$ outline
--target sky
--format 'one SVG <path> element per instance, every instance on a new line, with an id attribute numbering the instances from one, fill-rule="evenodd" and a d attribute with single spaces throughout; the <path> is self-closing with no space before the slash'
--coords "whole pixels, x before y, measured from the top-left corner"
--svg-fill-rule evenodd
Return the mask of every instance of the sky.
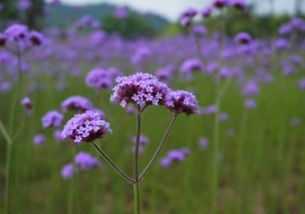
<path id="1" fill-rule="evenodd" d="M 186 8 L 190 7 L 194 7 L 199 9 L 205 7 L 212 0 L 62 0 L 60 1 L 67 4 L 76 5 L 82 5 L 96 3 L 100 3 L 104 2 L 119 5 L 125 5 L 143 12 L 154 12 L 162 15 L 169 19 L 174 21 L 178 18 L 180 13 Z M 295 8 L 294 4 L 295 0 L 273 0 L 274 4 L 274 11 L 277 13 L 293 13 Z M 270 0 L 247 0 L 245 1 L 251 3 L 255 2 L 257 6 L 257 13 L 264 13 L 270 11 Z"/>

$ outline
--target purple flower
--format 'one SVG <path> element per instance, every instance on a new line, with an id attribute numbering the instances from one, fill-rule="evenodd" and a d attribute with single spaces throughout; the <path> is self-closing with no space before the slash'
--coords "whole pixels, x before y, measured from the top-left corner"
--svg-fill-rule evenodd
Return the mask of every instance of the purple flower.
<path id="1" fill-rule="evenodd" d="M 30 39 L 33 45 L 36 46 L 41 46 L 44 42 L 45 44 L 45 39 L 42 34 L 36 31 L 32 31 L 31 33 L 30 31 Z"/>
<path id="2" fill-rule="evenodd" d="M 71 163 L 64 165 L 64 166 L 61 171 L 61 174 L 62 178 L 66 180 L 70 179 L 73 175 L 75 171 L 74 167 L 72 163 Z"/>
<path id="3" fill-rule="evenodd" d="M 222 112 L 219 116 L 219 120 L 223 122 L 227 121 L 229 118 L 229 117 L 228 113 L 224 112 Z"/>
<path id="4" fill-rule="evenodd" d="M 210 17 L 211 14 L 213 10 L 213 5 L 210 5 L 206 7 L 202 10 L 202 14 L 201 12 L 203 18 L 207 18 Z"/>
<path id="5" fill-rule="evenodd" d="M 36 145 L 43 145 L 46 141 L 46 139 L 45 135 L 41 134 L 36 134 L 38 135 L 35 135 L 33 139 L 33 143 Z"/>
<path id="6" fill-rule="evenodd" d="M 228 3 L 228 0 L 214 0 L 213 2 L 213 6 L 216 8 L 221 9 L 228 5 L 229 1 Z"/>
<path id="7" fill-rule="evenodd" d="M 164 81 L 169 82 L 172 78 L 174 70 L 173 66 L 165 66 L 167 67 L 163 67 L 157 70 L 155 74 L 157 78 L 161 80 L 162 81 Z"/>
<path id="8" fill-rule="evenodd" d="M 259 88 L 257 84 L 254 82 L 252 81 L 248 83 L 244 86 L 243 90 L 243 94 L 247 96 L 254 96 L 259 94 Z"/>
<path id="9" fill-rule="evenodd" d="M 254 99 L 248 98 L 247 100 L 246 98 L 245 104 L 244 104 L 246 108 L 251 109 L 255 108 L 256 106 L 256 101 Z"/>
<path id="10" fill-rule="evenodd" d="M 219 76 L 224 79 L 228 79 L 232 77 L 232 75 L 233 75 L 231 70 L 230 70 L 226 67 L 222 67 L 224 68 L 221 68 L 219 72 Z"/>
<path id="11" fill-rule="evenodd" d="M 231 5 L 236 9 L 241 10 L 245 10 L 246 6 L 246 4 L 244 0 L 231 0 Z"/>
<path id="12" fill-rule="evenodd" d="M 190 80 L 192 77 L 192 73 L 195 71 L 202 71 L 203 69 L 203 65 L 199 59 L 188 59 L 186 60 L 185 60 L 181 66 L 181 68 L 180 70 L 183 75 L 188 77 Z"/>
<path id="13" fill-rule="evenodd" d="M 31 2 L 28 0 L 19 0 L 17 6 L 19 10 L 26 10 L 30 8 L 31 6 Z"/>
<path id="14" fill-rule="evenodd" d="M 54 127 L 59 127 L 61 124 L 63 119 L 63 115 L 57 111 L 50 111 L 48 112 L 43 116 L 41 122 L 42 120 L 42 124 L 43 128 Z"/>
<path id="15" fill-rule="evenodd" d="M 201 108 L 200 110 L 200 114 L 205 115 L 209 115 L 213 114 L 217 112 L 217 108 L 216 105 L 210 105 L 204 108 Z"/>
<path id="16" fill-rule="evenodd" d="M 187 9 L 183 12 L 181 16 L 183 17 L 187 17 L 192 18 L 196 16 L 197 14 L 197 10 L 193 8 L 189 8 Z"/>
<path id="17" fill-rule="evenodd" d="M 199 147 L 201 150 L 205 150 L 207 148 L 208 144 L 208 139 L 207 138 L 201 137 L 198 142 L 199 146 Z"/>
<path id="18" fill-rule="evenodd" d="M 300 80 L 299 83 L 299 87 L 301 90 L 305 90 L 305 78 L 304 78 Z"/>
<path id="19" fill-rule="evenodd" d="M 141 107 L 142 109 L 150 105 L 160 105 L 164 104 L 165 100 L 167 94 L 169 89 L 168 89 L 167 85 L 161 82 L 154 76 L 150 74 L 146 73 L 137 73 L 132 75 L 123 77 L 119 77 L 116 79 L 117 85 L 113 89 L 113 93 L 110 100 L 113 102 L 120 103 L 121 107 L 126 107 L 128 103 L 133 103 Z"/>
<path id="20" fill-rule="evenodd" d="M 5 46 L 6 42 L 6 38 L 4 34 L 0 33 L 0 47 Z"/>
<path id="21" fill-rule="evenodd" d="M 65 139 L 69 138 L 73 140 L 75 143 L 88 142 L 88 143 L 92 142 L 96 139 L 98 138 L 102 138 L 106 134 L 111 133 L 110 124 L 104 120 L 102 119 L 102 115 L 99 113 L 95 111 L 88 111 L 86 112 L 81 114 L 77 114 L 71 119 L 66 123 L 62 132 L 62 137 Z"/>
<path id="22" fill-rule="evenodd" d="M 58 129 L 53 132 L 53 136 L 56 141 L 61 142 L 64 140 L 61 133 L 61 130 Z"/>
<path id="23" fill-rule="evenodd" d="M 165 104 L 168 109 L 173 112 L 177 114 L 178 113 L 185 113 L 188 115 L 196 113 L 198 113 L 199 106 L 196 97 L 191 93 L 187 91 L 182 90 L 178 90 L 176 91 L 170 91 L 167 96 Z"/>
<path id="24" fill-rule="evenodd" d="M 192 31 L 195 35 L 199 37 L 203 37 L 207 35 L 207 28 L 204 26 L 200 24 L 197 24 L 192 27 Z"/>
<path id="25" fill-rule="evenodd" d="M 160 163 L 162 167 L 166 168 L 172 164 L 174 162 L 180 162 L 184 160 L 189 154 L 189 152 L 190 152 L 188 148 L 181 148 L 183 149 L 173 150 L 169 151 L 165 157 L 161 159 Z"/>
<path id="26" fill-rule="evenodd" d="M 285 24 L 281 26 L 280 26 L 279 30 L 278 30 L 280 35 L 282 35 L 283 36 L 288 34 L 292 32 L 293 28 L 294 27 L 290 24 Z"/>
<path id="27" fill-rule="evenodd" d="M 85 152 L 79 152 L 75 157 L 74 162 L 76 167 L 81 170 L 87 170 L 99 167 L 100 165 L 100 163 L 98 159 L 90 154 Z"/>
<path id="28" fill-rule="evenodd" d="M 275 48 L 279 50 L 284 50 L 288 48 L 289 44 L 287 40 L 282 38 L 280 38 L 276 40 L 274 46 L 275 44 Z"/>
<path id="29" fill-rule="evenodd" d="M 97 68 L 92 70 L 87 74 L 86 79 L 86 84 L 90 87 L 98 89 L 110 89 L 112 86 L 113 82 L 113 78 L 111 74 L 107 70 L 99 68 Z"/>
<path id="30" fill-rule="evenodd" d="M 249 44 L 252 40 L 251 35 L 245 32 L 240 32 L 242 33 L 238 33 L 235 37 L 235 42 L 242 45 L 245 45 Z"/>
<path id="31" fill-rule="evenodd" d="M 24 97 L 21 101 L 22 106 L 24 107 L 26 111 L 31 111 L 33 107 L 31 100 L 27 97 Z"/>
<path id="32" fill-rule="evenodd" d="M 62 102 L 61 106 L 64 112 L 68 111 L 67 110 L 81 111 L 83 112 L 92 109 L 93 107 L 92 103 L 89 100 L 84 97 L 80 96 L 71 96 Z"/>

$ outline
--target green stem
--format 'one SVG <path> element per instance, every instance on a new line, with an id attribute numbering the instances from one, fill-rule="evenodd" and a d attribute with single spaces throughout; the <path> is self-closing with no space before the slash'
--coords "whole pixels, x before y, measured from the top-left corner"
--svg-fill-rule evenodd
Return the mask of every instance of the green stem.
<path id="1" fill-rule="evenodd" d="M 13 98 L 12 106 L 10 114 L 9 123 L 9 129 L 8 131 L 11 136 L 13 135 L 14 122 L 16 113 L 17 105 L 17 103 L 21 90 L 22 77 L 21 70 L 21 55 L 19 51 L 17 54 L 17 69 L 18 80 L 16 88 L 16 91 Z M 10 171 L 11 165 L 12 147 L 13 141 L 9 141 L 12 142 L 7 144 L 6 159 L 5 188 L 5 197 L 4 214 L 8 214 L 10 210 Z"/>
<path id="2" fill-rule="evenodd" d="M 7 144 L 11 144 L 12 142 L 12 140 L 4 126 L 1 120 L 0 121 L 0 130 L 3 136 L 7 143 Z"/>
<path id="3" fill-rule="evenodd" d="M 131 178 L 117 166 L 107 154 L 97 145 L 93 142 L 92 144 L 99 153 L 112 168 L 118 175 L 128 182 L 132 184 L 135 183 L 135 180 Z"/>
<path id="4" fill-rule="evenodd" d="M 244 189 L 244 182 L 245 180 L 244 175 L 245 177 L 244 170 L 245 169 L 244 164 L 245 164 L 243 159 L 244 151 L 245 135 L 246 131 L 247 118 L 247 114 L 246 109 L 244 109 L 241 117 L 240 130 L 239 135 L 240 133 L 240 137 L 238 141 L 237 158 L 237 172 L 236 170 L 238 185 L 238 191 L 237 191 L 239 195 L 238 213 L 242 213 L 243 212 L 245 207 L 244 200 L 246 196 L 242 194 L 243 192 L 248 191 Z"/>
<path id="5" fill-rule="evenodd" d="M 165 133 L 162 139 L 159 144 L 159 145 L 154 154 L 144 169 L 140 175 L 139 181 L 141 181 L 152 165 L 152 164 L 159 154 L 161 150 L 171 131 L 175 123 L 177 116 L 177 114 L 174 114 Z"/>
<path id="6" fill-rule="evenodd" d="M 139 188 L 139 184 L 138 182 L 133 184 L 134 196 L 134 214 L 140 214 L 140 197 Z"/>
<path id="7" fill-rule="evenodd" d="M 214 142 L 213 145 L 212 158 L 213 156 L 212 163 L 212 211 L 211 213 L 216 213 L 217 202 L 218 198 L 218 166 L 217 157 L 218 153 L 219 137 L 219 128 L 220 130 L 219 116 L 221 100 L 220 91 L 220 81 L 219 77 L 217 77 L 216 88 L 216 98 L 215 103 L 217 111 L 215 112 L 214 123 L 214 129 L 213 138 Z"/>
<path id="8" fill-rule="evenodd" d="M 140 199 L 139 174 L 139 149 L 140 143 L 141 125 L 141 111 L 140 106 L 137 106 L 137 113 L 136 118 L 137 116 L 136 123 L 136 142 L 134 160 L 134 171 L 135 183 L 133 184 L 134 192 L 134 213 L 136 214 L 140 214 L 141 210 L 140 205 Z"/>

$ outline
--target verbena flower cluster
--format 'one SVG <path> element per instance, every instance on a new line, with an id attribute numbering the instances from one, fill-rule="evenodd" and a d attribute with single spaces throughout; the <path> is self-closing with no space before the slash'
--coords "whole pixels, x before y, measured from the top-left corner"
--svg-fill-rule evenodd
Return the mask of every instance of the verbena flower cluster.
<path id="1" fill-rule="evenodd" d="M 111 97 L 111 101 L 120 103 L 121 107 L 126 107 L 130 103 L 134 103 L 142 108 L 143 108 L 149 105 L 160 105 L 164 104 L 168 90 L 167 85 L 161 82 L 154 76 L 150 74 L 144 73 L 137 73 L 130 76 L 120 77 L 116 78 L 117 85 L 113 89 L 113 93 Z"/>
<path id="2" fill-rule="evenodd" d="M 93 107 L 92 103 L 86 98 L 81 96 L 73 96 L 69 97 L 65 100 L 62 102 L 61 106 L 63 111 L 66 112 L 67 110 L 71 110 L 85 112 L 83 111 L 91 110 Z"/>
<path id="3" fill-rule="evenodd" d="M 93 169 L 100 167 L 101 163 L 100 162 L 97 158 L 86 152 L 79 152 L 75 157 L 73 163 L 69 163 L 65 165 L 64 166 L 61 171 L 61 174 L 62 178 L 66 180 L 71 178 L 75 172 L 76 173 L 82 171 Z"/>
<path id="4" fill-rule="evenodd" d="M 170 89 L 167 85 L 161 82 L 154 76 L 150 74 L 146 73 L 137 73 L 129 76 L 121 77 L 117 78 L 117 85 L 113 89 L 113 93 L 111 97 L 112 102 L 120 103 L 121 107 L 126 107 L 128 103 L 133 103 L 137 105 L 142 109 L 150 105 L 163 105 L 173 112 L 178 113 L 185 113 L 188 115 L 198 112 L 198 103 L 195 96 L 191 93 L 186 91 L 174 91 Z"/>
<path id="5" fill-rule="evenodd" d="M 181 148 L 183 149 L 173 150 L 169 151 L 165 157 L 161 159 L 160 163 L 162 167 L 166 168 L 170 166 L 173 162 L 180 162 L 184 160 L 189 154 L 190 152 L 188 148 Z"/>
<path id="6" fill-rule="evenodd" d="M 30 31 L 27 26 L 19 24 L 13 24 L 6 29 L 3 34 L 0 35 L 0 46 L 4 46 L 13 53 L 18 54 L 20 54 L 26 51 L 35 46 L 41 46 L 45 41 L 45 37 L 44 39 L 43 35 L 38 32 L 34 31 Z"/>
<path id="7" fill-rule="evenodd" d="M 99 68 L 95 68 L 88 73 L 86 77 L 86 83 L 89 87 L 97 89 L 111 89 L 113 85 L 114 80 L 118 75 L 119 77 L 120 72 L 118 69 L 112 68 L 107 69 Z"/>
<path id="8" fill-rule="evenodd" d="M 43 128 L 53 127 L 57 127 L 61 126 L 62 121 L 63 119 L 63 115 L 57 111 L 50 111 L 48 112 L 43 116 L 41 122 L 42 120 L 42 124 Z"/>
<path id="9" fill-rule="evenodd" d="M 193 94 L 187 91 L 182 90 L 178 90 L 176 91 L 172 91 L 168 93 L 167 98 L 165 104 L 168 109 L 177 113 L 185 113 L 188 115 L 196 113 L 198 113 L 199 106 L 196 98 Z"/>
<path id="10" fill-rule="evenodd" d="M 99 112 L 89 110 L 91 111 L 85 111 L 87 112 L 81 114 L 77 114 L 71 119 L 67 122 L 62 131 L 62 137 L 65 139 L 72 139 L 75 143 L 88 142 L 88 143 L 93 142 L 96 138 L 101 138 L 106 134 L 111 132 L 110 124 L 101 118 L 104 116 L 99 113 Z"/>

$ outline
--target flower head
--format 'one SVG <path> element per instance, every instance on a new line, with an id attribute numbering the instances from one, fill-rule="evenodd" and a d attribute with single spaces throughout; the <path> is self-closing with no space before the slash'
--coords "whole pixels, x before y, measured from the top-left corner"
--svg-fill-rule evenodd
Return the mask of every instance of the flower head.
<path id="1" fill-rule="evenodd" d="M 199 107 L 198 102 L 195 96 L 190 92 L 182 90 L 178 90 L 176 91 L 172 91 L 168 93 L 165 105 L 171 111 L 177 113 L 184 113 L 188 115 L 193 114 L 198 112 Z"/>
<path id="2" fill-rule="evenodd" d="M 48 112 L 43 116 L 41 121 L 42 121 L 43 128 L 54 127 L 59 127 L 61 124 L 63 119 L 63 115 L 57 111 L 50 111 Z"/>
<path id="3" fill-rule="evenodd" d="M 88 153 L 84 152 L 79 152 L 75 157 L 74 162 L 77 167 L 82 170 L 86 170 L 94 168 L 97 168 L 100 164 L 99 160 L 95 157 Z"/>
<path id="4" fill-rule="evenodd" d="M 235 36 L 235 42 L 242 45 L 246 45 L 250 43 L 252 40 L 251 36 L 249 36 L 251 35 L 245 32 L 241 32 L 239 33 Z"/>
<path id="5" fill-rule="evenodd" d="M 31 100 L 27 97 L 24 97 L 21 101 L 22 107 L 23 105 L 26 111 L 31 111 L 33 107 Z"/>
<path id="6" fill-rule="evenodd" d="M 64 166 L 61 171 L 61 174 L 62 178 L 66 180 L 71 178 L 75 171 L 74 167 L 72 163 L 71 163 L 64 165 Z"/>
<path id="7" fill-rule="evenodd" d="M 180 162 L 184 160 L 189 154 L 190 152 L 188 148 L 181 148 L 183 149 L 173 150 L 169 151 L 165 157 L 161 159 L 160 163 L 162 167 L 166 168 L 174 162 Z"/>
<path id="8" fill-rule="evenodd" d="M 100 68 L 97 68 L 92 70 L 87 74 L 86 79 L 86 84 L 90 87 L 98 89 L 109 89 L 111 88 L 113 84 L 113 79 L 117 76 L 110 71 L 112 70 L 108 70 Z"/>
<path id="9" fill-rule="evenodd" d="M 80 96 L 72 96 L 70 97 L 69 97 L 65 100 L 62 102 L 61 106 L 64 112 L 65 111 L 69 110 L 82 111 L 82 112 L 92 109 L 92 104 L 87 98 Z"/>
<path id="10" fill-rule="evenodd" d="M 33 139 L 33 143 L 36 145 L 41 145 L 45 143 L 46 141 L 46 139 L 45 135 L 41 134 L 36 134 L 38 135 L 35 135 Z"/>
<path id="11" fill-rule="evenodd" d="M 66 123 L 62 132 L 62 137 L 65 139 L 70 138 L 68 139 L 72 139 L 75 143 L 88 142 L 93 142 L 96 138 L 101 138 L 106 134 L 111 132 L 110 125 L 109 123 L 102 119 L 102 115 L 98 112 L 94 111 L 85 111 L 87 112 L 81 114 L 77 114 L 71 119 Z"/>
<path id="12" fill-rule="evenodd" d="M 146 73 L 137 73 L 132 75 L 123 77 L 119 77 L 116 79 L 117 85 L 113 89 L 113 93 L 111 97 L 111 101 L 120 103 L 121 107 L 126 107 L 128 103 L 133 103 L 137 105 L 142 109 L 150 105 L 160 105 L 164 104 L 167 93 L 169 89 L 168 89 L 167 85 L 161 82 L 154 76 L 150 74 Z"/>

